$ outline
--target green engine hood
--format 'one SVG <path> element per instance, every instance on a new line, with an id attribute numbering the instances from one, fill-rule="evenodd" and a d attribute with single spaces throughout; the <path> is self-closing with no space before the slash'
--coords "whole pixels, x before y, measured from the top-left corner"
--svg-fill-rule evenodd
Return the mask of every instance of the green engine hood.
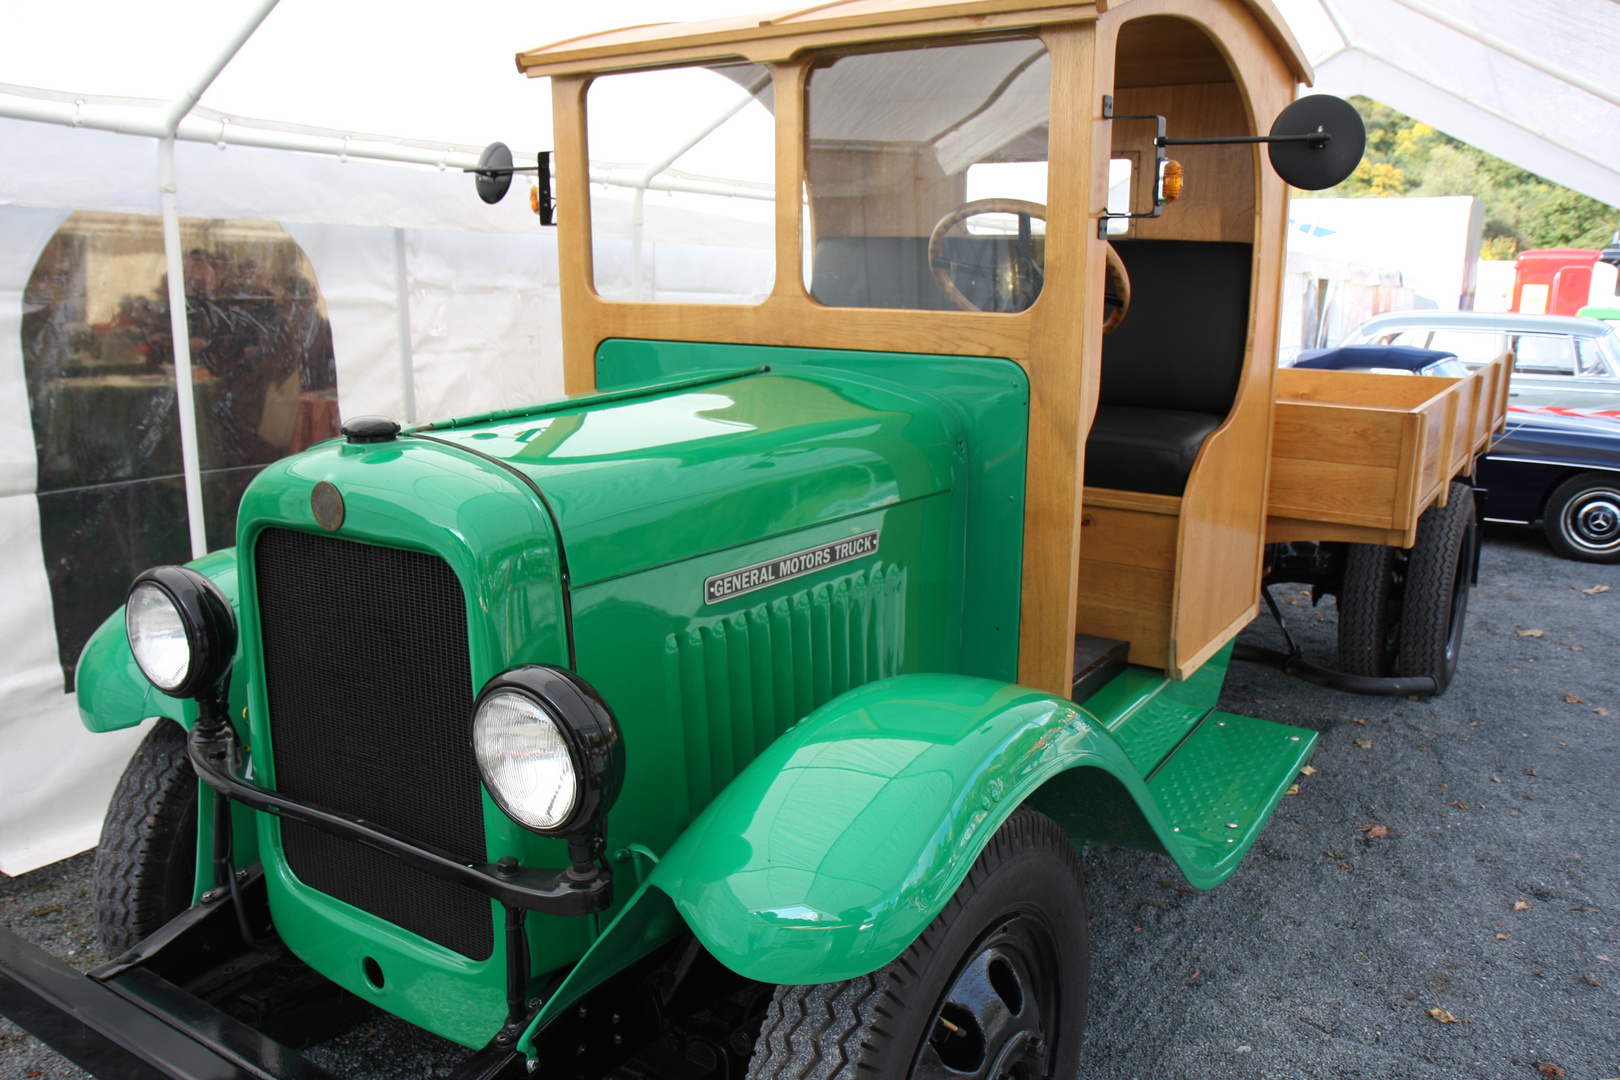
<path id="1" fill-rule="evenodd" d="M 427 437 L 449 442 L 518 470 L 543 492 L 555 515 L 575 588 L 635 571 L 750 542 L 950 489 L 963 452 L 958 422 L 927 395 L 837 372 L 755 370 L 637 391 L 612 393 L 537 407 L 523 415 L 472 417 L 417 429 Z"/>

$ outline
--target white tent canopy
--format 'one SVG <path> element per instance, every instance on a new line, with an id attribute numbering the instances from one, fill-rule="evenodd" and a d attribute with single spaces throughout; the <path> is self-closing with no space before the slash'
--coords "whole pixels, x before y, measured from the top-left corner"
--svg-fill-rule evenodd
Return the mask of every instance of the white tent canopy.
<path id="1" fill-rule="evenodd" d="M 518 196 L 493 209 L 478 202 L 460 169 L 497 138 L 529 153 L 552 146 L 549 88 L 515 73 L 517 50 L 614 26 L 780 10 L 781 0 L 620 0 L 602 5 L 488 0 L 472 9 L 435 0 L 411 0 L 382 7 L 359 0 L 281 0 L 234 54 L 229 47 L 266 9 L 268 0 L 80 0 L 72 4 L 12 5 L 0 44 L 0 395 L 0 586 L 7 598 L 0 625 L 0 872 L 19 873 L 93 845 L 106 799 L 139 733 L 90 737 L 77 724 L 73 695 L 63 693 L 36 487 L 39 471 L 20 341 L 24 291 L 41 253 L 72 211 L 158 215 L 160 138 L 176 115 L 173 202 L 185 218 L 262 220 L 285 226 L 314 269 L 331 323 L 340 411 L 418 419 L 552 396 L 562 389 L 555 244 Z M 1615 0 L 1276 0 L 1317 67 L 1319 89 L 1370 95 L 1509 161 L 1611 204 L 1620 204 L 1620 94 L 1611 73 L 1620 43 Z M 206 85 L 188 112 L 187 91 Z"/>

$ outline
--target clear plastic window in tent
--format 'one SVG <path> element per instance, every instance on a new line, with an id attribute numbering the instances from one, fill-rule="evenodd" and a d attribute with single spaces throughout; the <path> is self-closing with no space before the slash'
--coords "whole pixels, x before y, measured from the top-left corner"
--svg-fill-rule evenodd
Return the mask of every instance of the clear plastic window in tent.
<path id="1" fill-rule="evenodd" d="M 40 255 L 23 294 L 22 353 L 38 461 L 37 498 L 60 657 L 68 688 L 80 650 L 94 629 L 122 603 L 131 578 L 153 564 L 184 562 L 191 557 L 182 461 L 165 259 L 160 218 L 79 211 L 69 216 Z M 266 464 L 338 433 L 336 369 L 330 328 L 309 260 L 283 228 L 271 222 L 181 219 L 181 236 L 207 544 L 211 550 L 234 545 L 237 507 L 246 485 Z"/>
<path id="2" fill-rule="evenodd" d="M 738 63 L 607 75 L 592 81 L 586 97 L 594 287 L 601 297 L 612 300 L 694 303 L 756 304 L 764 300 L 774 284 L 775 137 L 771 75 L 763 65 Z"/>
<path id="3" fill-rule="evenodd" d="M 810 74 L 807 93 L 807 287 L 816 301 L 830 306 L 1011 312 L 1026 310 L 1040 294 L 1043 278 L 1051 76 L 1049 55 L 1038 39 L 1011 38 L 839 56 L 818 64 Z"/>

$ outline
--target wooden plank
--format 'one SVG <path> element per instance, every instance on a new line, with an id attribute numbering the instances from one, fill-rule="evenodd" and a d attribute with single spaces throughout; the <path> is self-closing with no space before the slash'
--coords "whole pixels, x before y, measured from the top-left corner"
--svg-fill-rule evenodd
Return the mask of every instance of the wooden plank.
<path id="1" fill-rule="evenodd" d="M 1181 497 L 1160 494 L 1135 492 L 1089 486 L 1084 488 L 1083 498 L 1087 508 L 1103 507 L 1172 516 L 1179 516 L 1181 509 Z"/>
<path id="2" fill-rule="evenodd" d="M 1100 506 L 1087 502 L 1082 513 L 1082 543 L 1083 559 L 1170 571 L 1174 570 L 1179 524 L 1177 517 Z"/>
<path id="3" fill-rule="evenodd" d="M 1272 450 L 1273 459 L 1285 458 L 1385 466 L 1393 466 L 1399 451 L 1406 413 L 1389 410 L 1376 410 L 1317 402 L 1280 400 L 1275 405 Z"/>
<path id="4" fill-rule="evenodd" d="M 1080 598 L 1076 628 L 1081 632 L 1130 642 L 1129 662 L 1157 668 L 1167 668 L 1174 580 L 1172 572 L 1083 559 L 1080 564 L 1079 582 Z"/>
<path id="5" fill-rule="evenodd" d="M 1397 469 L 1348 463 L 1279 459 L 1273 462 L 1270 480 L 1269 511 L 1274 516 L 1296 517 L 1388 528 L 1395 528 Z"/>
<path id="6" fill-rule="evenodd" d="M 1410 547 L 1416 538 L 1405 531 L 1324 521 L 1317 519 L 1301 519 L 1282 516 L 1272 516 L 1267 519 L 1266 544 L 1311 541 L 1319 542 L 1332 541 Z"/>

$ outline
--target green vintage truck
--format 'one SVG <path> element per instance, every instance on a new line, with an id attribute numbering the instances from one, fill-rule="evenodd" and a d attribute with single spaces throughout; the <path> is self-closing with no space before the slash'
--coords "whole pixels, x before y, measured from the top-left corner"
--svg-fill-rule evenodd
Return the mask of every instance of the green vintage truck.
<path id="1" fill-rule="evenodd" d="M 1235 635 L 1257 612 L 1263 576 L 1286 186 L 1336 183 L 1361 157 L 1361 131 L 1334 99 L 1292 99 L 1310 71 L 1269 0 L 849 0 L 769 17 L 616 31 L 519 54 L 521 71 L 551 77 L 568 399 L 418 425 L 351 417 L 342 437 L 267 467 L 241 501 L 236 548 L 145 573 L 87 648 L 77 676 L 84 723 L 101 732 L 159 717 L 116 793 L 96 866 L 98 919 L 113 962 L 83 977 L 0 934 L 0 1006 L 99 1076 L 325 1076 L 284 1044 L 358 1000 L 469 1047 L 457 1077 L 629 1075 L 1072 1077 L 1080 1061 L 1089 967 L 1080 849 L 1099 842 L 1164 854 L 1200 889 L 1230 876 L 1313 751 L 1312 731 L 1215 711 Z M 684 156 L 710 135 L 758 158 L 752 176 L 706 176 Z M 664 196 L 753 206 L 733 235 Z M 638 111 L 696 101 L 684 143 Z M 613 146 L 662 139 L 620 168 Z M 512 174 L 493 163 L 477 179 L 499 189 Z M 645 1062 L 676 1032 L 669 1069 Z"/>

